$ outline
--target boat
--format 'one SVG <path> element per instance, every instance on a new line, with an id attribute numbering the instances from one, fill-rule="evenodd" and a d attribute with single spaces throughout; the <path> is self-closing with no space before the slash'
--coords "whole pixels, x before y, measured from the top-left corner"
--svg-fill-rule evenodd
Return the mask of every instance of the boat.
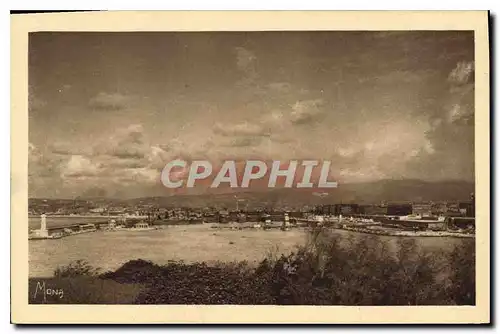
<path id="1" fill-rule="evenodd" d="M 125 228 L 126 227 L 122 224 L 116 224 L 116 221 L 112 220 L 111 220 L 108 225 L 103 228 L 104 231 L 115 231 L 120 230 Z"/>
<path id="2" fill-rule="evenodd" d="M 127 226 L 121 225 L 117 225 L 115 226 L 109 226 L 103 229 L 105 231 L 110 232 L 114 232 L 128 229 L 125 227 Z"/>
<path id="3" fill-rule="evenodd" d="M 63 237 L 63 235 L 59 233 L 57 233 L 55 234 L 43 236 L 43 235 L 32 234 L 28 236 L 28 240 L 37 240 L 54 239 L 59 239 Z"/>
<path id="4" fill-rule="evenodd" d="M 120 230 L 127 231 L 145 231 L 156 230 L 156 227 L 151 226 L 147 223 L 143 222 L 139 222 L 141 223 L 136 223 L 133 227 L 127 228 L 123 228 Z"/>
<path id="5" fill-rule="evenodd" d="M 83 225 L 79 225 L 79 230 L 74 232 L 73 233 L 73 234 L 77 234 L 84 233 L 93 232 L 97 231 L 95 224 L 81 224 Z"/>

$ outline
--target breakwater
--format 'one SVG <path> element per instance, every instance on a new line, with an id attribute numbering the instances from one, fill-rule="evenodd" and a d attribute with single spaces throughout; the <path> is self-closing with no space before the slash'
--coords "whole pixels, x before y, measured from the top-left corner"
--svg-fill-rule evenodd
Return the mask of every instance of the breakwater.
<path id="1" fill-rule="evenodd" d="M 388 236 L 415 237 L 445 237 L 468 238 L 473 238 L 476 236 L 474 234 L 462 233 L 458 232 L 446 231 L 408 231 L 385 229 L 375 229 L 364 227 L 348 227 L 346 226 L 338 228 L 348 231 Z"/>

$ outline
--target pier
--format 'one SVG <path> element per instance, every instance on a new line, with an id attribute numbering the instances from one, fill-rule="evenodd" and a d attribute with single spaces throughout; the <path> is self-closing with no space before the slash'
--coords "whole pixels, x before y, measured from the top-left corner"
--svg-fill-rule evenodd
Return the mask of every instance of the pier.
<path id="1" fill-rule="evenodd" d="M 40 228 L 29 231 L 28 240 L 57 239 L 59 239 L 63 237 L 85 233 L 94 232 L 108 227 L 114 224 L 118 221 L 122 222 L 122 224 L 126 224 L 127 218 L 130 222 L 148 217 L 140 216 L 56 216 L 59 218 L 102 218 L 102 221 L 96 221 L 92 223 L 84 222 L 51 227 L 47 227 L 47 215 L 43 214 L 40 217 Z"/>

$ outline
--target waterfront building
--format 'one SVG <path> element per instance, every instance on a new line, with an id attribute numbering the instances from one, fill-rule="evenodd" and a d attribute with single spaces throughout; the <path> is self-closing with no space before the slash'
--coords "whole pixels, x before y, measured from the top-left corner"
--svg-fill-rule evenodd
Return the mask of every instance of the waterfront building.
<path id="1" fill-rule="evenodd" d="M 335 215 L 344 215 L 348 216 L 354 214 L 359 214 L 360 210 L 359 209 L 359 205 L 357 204 L 337 204 L 335 207 Z"/>
<path id="2" fill-rule="evenodd" d="M 149 224 L 144 222 L 138 222 L 140 223 L 136 223 L 134 226 L 134 227 L 139 229 L 140 228 L 144 229 L 149 228 Z"/>
<path id="3" fill-rule="evenodd" d="M 390 216 L 407 216 L 411 214 L 412 214 L 413 209 L 412 208 L 412 204 L 404 203 L 400 204 L 388 204 L 387 207 L 387 215 Z"/>
<path id="4" fill-rule="evenodd" d="M 445 215 L 460 215 L 460 208 L 459 203 L 448 203 L 447 202 L 446 207 Z"/>
<path id="5" fill-rule="evenodd" d="M 432 215 L 432 205 L 429 203 L 413 203 L 412 208 L 412 214 L 416 216 L 427 217 L 433 216 Z"/>
<path id="6" fill-rule="evenodd" d="M 474 202 L 460 202 L 459 205 L 460 212 L 463 216 L 468 217 L 475 217 L 475 211 Z"/>
<path id="7" fill-rule="evenodd" d="M 435 216 L 445 215 L 447 213 L 448 207 L 446 202 L 435 202 L 431 204 L 431 214 Z"/>
<path id="8" fill-rule="evenodd" d="M 428 230 L 439 231 L 443 231 L 447 229 L 448 222 L 444 220 L 432 219 L 386 219 L 382 221 L 382 226 L 401 229 L 406 230 L 421 231 Z"/>
<path id="9" fill-rule="evenodd" d="M 360 211 L 362 214 L 369 215 L 386 215 L 387 213 L 387 208 L 379 205 L 364 205 L 360 207 Z"/>
<path id="10" fill-rule="evenodd" d="M 447 220 L 447 225 L 452 229 L 465 229 L 474 230 L 475 228 L 475 218 L 471 217 L 447 217 L 446 222 Z"/>
<path id="11" fill-rule="evenodd" d="M 81 224 L 83 225 L 79 225 L 79 231 L 82 232 L 89 232 L 96 231 L 96 229 L 97 229 L 95 224 Z"/>
<path id="12" fill-rule="evenodd" d="M 317 206 L 313 212 L 317 215 L 328 215 L 326 216 L 332 215 L 337 216 L 342 214 L 347 216 L 361 213 L 360 205 L 356 204 L 350 204 L 333 204 Z"/>
<path id="13" fill-rule="evenodd" d="M 97 208 L 93 208 L 89 210 L 92 213 L 103 213 L 105 212 L 105 208 L 101 207 Z"/>

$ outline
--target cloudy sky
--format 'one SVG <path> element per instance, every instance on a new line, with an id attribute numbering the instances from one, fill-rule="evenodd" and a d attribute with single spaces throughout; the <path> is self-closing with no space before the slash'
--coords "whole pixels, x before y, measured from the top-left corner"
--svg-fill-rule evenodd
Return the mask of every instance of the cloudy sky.
<path id="1" fill-rule="evenodd" d="M 30 36 L 29 65 L 29 190 L 31 197 L 115 196 L 128 197 L 170 194 L 160 183 L 160 173 L 165 163 L 173 159 L 208 159 L 216 165 L 225 159 L 243 160 L 254 158 L 265 160 L 315 159 L 332 161 L 331 175 L 340 183 L 407 178 L 433 181 L 446 180 L 473 180 L 474 174 L 474 73 L 473 34 L 468 32 L 233 32 L 229 33 L 35 33 Z"/>

